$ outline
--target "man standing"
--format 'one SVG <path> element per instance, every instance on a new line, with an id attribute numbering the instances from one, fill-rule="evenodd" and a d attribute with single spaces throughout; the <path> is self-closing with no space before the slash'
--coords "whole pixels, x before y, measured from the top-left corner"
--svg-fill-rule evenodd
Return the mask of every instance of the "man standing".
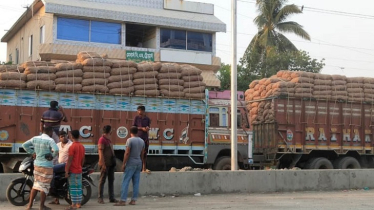
<path id="1" fill-rule="evenodd" d="M 65 170 L 65 177 L 68 177 L 70 194 L 72 204 L 69 209 L 74 209 L 79 208 L 81 207 L 82 195 L 82 168 L 84 164 L 85 158 L 85 149 L 83 145 L 79 142 L 79 131 L 74 129 L 71 133 L 73 141 L 72 145 L 69 149 L 68 155 L 69 155 Z"/>
<path id="2" fill-rule="evenodd" d="M 33 187 L 31 191 L 29 203 L 27 209 L 31 209 L 35 198 L 39 190 L 41 193 L 40 210 L 47 210 L 52 209 L 44 205 L 46 198 L 50 188 L 50 184 L 53 177 L 53 165 L 52 161 L 53 157 L 57 156 L 59 150 L 54 140 L 51 137 L 54 130 L 50 127 L 44 127 L 42 135 L 33 137 L 33 138 L 27 141 L 22 145 L 27 153 L 35 155 L 34 168 L 34 183 Z"/>
<path id="3" fill-rule="evenodd" d="M 128 188 L 131 179 L 133 183 L 133 195 L 129 204 L 134 206 L 137 199 L 139 191 L 140 173 L 142 169 L 145 170 L 144 154 L 145 152 L 145 144 L 143 140 L 137 136 L 138 128 L 134 126 L 135 127 L 131 127 L 130 132 L 131 138 L 128 139 L 126 143 L 126 151 L 124 156 L 123 165 L 122 167 L 124 171 L 122 184 L 121 191 L 121 201 L 115 204 L 115 206 L 125 206 L 128 194 Z"/>
<path id="4" fill-rule="evenodd" d="M 45 111 L 42 116 L 40 126 L 40 131 L 44 130 L 43 129 L 43 127 L 52 127 L 54 132 L 52 137 L 55 141 L 56 145 L 57 144 L 59 140 L 58 137 L 61 121 L 67 122 L 68 121 L 62 107 L 60 106 L 58 106 L 58 102 L 56 101 L 51 101 L 49 110 Z"/>
<path id="5" fill-rule="evenodd" d="M 116 165 L 114 152 L 112 143 L 109 137 L 112 133 L 111 126 L 107 125 L 103 127 L 103 134 L 98 143 L 99 157 L 99 165 L 101 173 L 100 176 L 98 194 L 99 194 L 98 199 L 98 203 L 103 204 L 104 204 L 103 195 L 103 191 L 105 182 L 107 177 L 108 177 L 108 189 L 109 199 L 111 203 L 115 203 L 118 202 L 114 197 L 114 177 L 115 167 Z"/>
<path id="6" fill-rule="evenodd" d="M 132 125 L 138 128 L 138 137 L 139 137 L 144 140 L 145 146 L 144 161 L 146 166 L 147 156 L 149 145 L 148 132 L 150 128 L 150 119 L 146 116 L 145 111 L 145 107 L 143 106 L 138 106 L 137 110 L 138 114 L 139 115 L 135 117 Z M 146 168 L 144 168 L 143 171 L 146 171 Z"/>

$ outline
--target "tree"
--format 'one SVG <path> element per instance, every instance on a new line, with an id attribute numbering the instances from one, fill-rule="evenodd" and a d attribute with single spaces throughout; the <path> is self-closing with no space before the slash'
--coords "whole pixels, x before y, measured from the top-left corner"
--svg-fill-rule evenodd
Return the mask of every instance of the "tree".
<path id="1" fill-rule="evenodd" d="M 288 0 L 257 0 L 256 4 L 258 8 L 259 15 L 254 19 L 254 22 L 257 26 L 259 31 L 253 38 L 248 47 L 247 51 L 259 50 L 262 54 L 269 50 L 272 50 L 273 47 L 282 52 L 291 51 L 297 51 L 297 49 L 293 43 L 289 39 L 285 37 L 282 33 L 287 33 L 291 32 L 304 39 L 310 40 L 309 34 L 305 31 L 301 25 L 296 22 L 292 21 L 287 21 L 287 18 L 292 15 L 302 13 L 301 9 L 297 6 L 293 4 L 289 5 L 284 5 Z"/>
<path id="2" fill-rule="evenodd" d="M 244 91 L 248 89 L 249 82 L 247 81 L 251 81 L 258 78 L 257 77 L 257 76 L 247 71 L 243 66 L 239 65 L 237 67 L 237 75 L 238 73 L 237 82 L 237 86 L 238 86 L 237 90 L 242 91 Z M 230 90 L 231 86 L 231 65 L 222 63 L 217 75 L 221 82 L 221 85 L 220 90 Z"/>

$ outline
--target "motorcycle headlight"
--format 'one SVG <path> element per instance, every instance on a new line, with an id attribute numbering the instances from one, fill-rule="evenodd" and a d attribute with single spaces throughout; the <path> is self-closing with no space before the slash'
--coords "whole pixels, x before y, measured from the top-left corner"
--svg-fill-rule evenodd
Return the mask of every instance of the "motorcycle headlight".
<path id="1" fill-rule="evenodd" d="M 19 168 L 19 172 L 24 172 L 22 171 L 26 170 L 29 165 L 27 164 L 21 164 Z"/>

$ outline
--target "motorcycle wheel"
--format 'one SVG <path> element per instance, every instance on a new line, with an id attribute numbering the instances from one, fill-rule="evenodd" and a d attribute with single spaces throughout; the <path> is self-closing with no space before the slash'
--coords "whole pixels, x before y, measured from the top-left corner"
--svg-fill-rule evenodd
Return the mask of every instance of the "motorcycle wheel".
<path id="1" fill-rule="evenodd" d="M 8 201 L 15 206 L 23 206 L 29 203 L 30 195 L 32 189 L 33 183 L 30 179 L 26 181 L 26 178 L 18 178 L 20 179 L 13 180 L 8 187 L 6 191 L 6 196 Z M 25 183 L 26 182 L 26 186 L 25 186 L 23 191 L 21 193 L 21 190 L 23 187 Z"/>
<path id="2" fill-rule="evenodd" d="M 90 183 L 85 179 L 83 179 L 82 182 L 82 189 L 83 191 L 82 196 L 82 200 L 81 204 L 82 206 L 87 203 L 90 199 L 92 194 L 92 191 Z M 65 201 L 71 205 L 72 204 L 70 196 L 70 195 L 69 191 L 65 198 Z"/>

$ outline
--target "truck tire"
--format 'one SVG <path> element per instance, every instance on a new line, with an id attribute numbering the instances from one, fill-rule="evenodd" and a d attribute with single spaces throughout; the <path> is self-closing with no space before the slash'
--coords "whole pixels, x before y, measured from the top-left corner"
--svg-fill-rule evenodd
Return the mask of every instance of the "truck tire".
<path id="1" fill-rule="evenodd" d="M 337 169 L 361 169 L 361 166 L 359 162 L 353 157 L 344 157 L 336 160 L 335 167 Z"/>
<path id="2" fill-rule="evenodd" d="M 231 158 L 226 156 L 222 157 L 221 157 L 217 159 L 214 165 L 213 169 L 216 170 L 231 170 Z"/>
<path id="3" fill-rule="evenodd" d="M 332 169 L 334 168 L 332 163 L 328 159 L 323 157 L 318 157 L 320 158 L 314 158 L 310 159 L 306 165 L 305 169 Z"/>

